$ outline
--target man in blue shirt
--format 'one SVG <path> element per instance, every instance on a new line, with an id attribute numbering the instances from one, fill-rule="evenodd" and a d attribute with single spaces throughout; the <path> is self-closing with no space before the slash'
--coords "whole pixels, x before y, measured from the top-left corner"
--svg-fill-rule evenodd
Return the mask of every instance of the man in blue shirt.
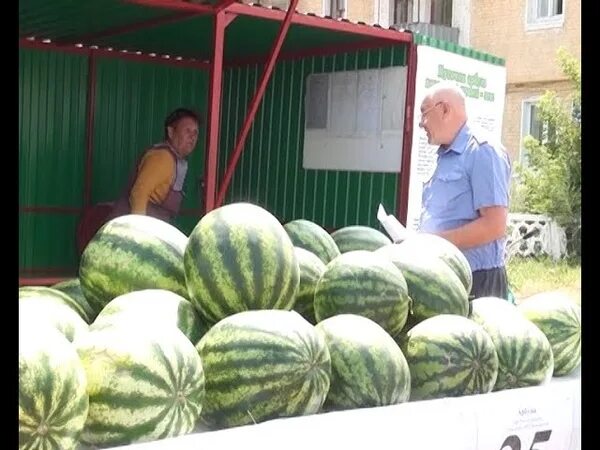
<path id="1" fill-rule="evenodd" d="M 487 141 L 482 134 L 471 129 L 468 125 L 464 94 L 457 86 L 439 83 L 430 90 L 421 104 L 421 118 L 419 126 L 426 131 L 429 144 L 439 146 L 437 153 L 437 165 L 431 179 L 425 183 L 422 196 L 422 209 L 419 231 L 438 235 L 450 241 L 462 251 L 471 266 L 473 274 L 473 286 L 470 298 L 489 296 L 508 298 L 507 278 L 504 263 L 505 238 L 509 200 L 509 189 L 511 166 L 507 153 L 501 145 Z"/>

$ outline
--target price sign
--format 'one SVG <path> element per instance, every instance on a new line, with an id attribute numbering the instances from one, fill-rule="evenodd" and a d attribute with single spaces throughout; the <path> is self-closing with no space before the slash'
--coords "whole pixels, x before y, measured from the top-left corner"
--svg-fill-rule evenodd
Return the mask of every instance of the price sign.
<path id="1" fill-rule="evenodd" d="M 557 386 L 554 390 L 547 387 L 536 389 L 519 389 L 492 394 L 489 398 L 479 400 L 475 406 L 477 421 L 477 448 L 493 450 L 568 450 L 571 443 L 571 436 L 573 432 L 573 396 L 570 391 Z"/>

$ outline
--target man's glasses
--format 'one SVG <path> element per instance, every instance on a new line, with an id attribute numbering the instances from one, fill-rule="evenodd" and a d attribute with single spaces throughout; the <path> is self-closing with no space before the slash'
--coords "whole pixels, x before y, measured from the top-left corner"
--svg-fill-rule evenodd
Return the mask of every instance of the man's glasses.
<path id="1" fill-rule="evenodd" d="M 441 101 L 436 103 L 435 104 L 420 114 L 420 122 L 421 122 L 425 119 L 428 114 L 438 106 L 444 103 L 445 102 Z"/>

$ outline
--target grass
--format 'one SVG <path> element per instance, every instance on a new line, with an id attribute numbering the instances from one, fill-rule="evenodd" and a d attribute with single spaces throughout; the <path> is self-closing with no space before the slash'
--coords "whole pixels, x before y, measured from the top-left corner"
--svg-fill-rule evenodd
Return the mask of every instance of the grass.
<path id="1" fill-rule="evenodd" d="M 581 265 L 562 260 L 556 262 L 549 258 L 526 258 L 514 257 L 509 263 L 507 267 L 508 279 L 517 300 L 518 301 L 540 292 L 553 291 L 560 291 L 565 293 L 571 297 L 574 301 L 580 304 L 581 300 Z"/>

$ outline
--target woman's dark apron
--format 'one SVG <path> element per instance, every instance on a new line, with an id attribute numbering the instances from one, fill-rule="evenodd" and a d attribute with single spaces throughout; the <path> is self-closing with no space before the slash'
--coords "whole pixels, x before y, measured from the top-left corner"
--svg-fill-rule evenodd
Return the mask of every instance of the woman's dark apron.
<path id="1" fill-rule="evenodd" d="M 188 165 L 186 160 L 179 157 L 171 146 L 166 143 L 159 143 L 151 147 L 144 152 L 137 161 L 134 169 L 130 175 L 128 182 L 120 197 L 116 202 L 107 220 L 131 213 L 130 200 L 131 191 L 135 183 L 137 177 L 140 164 L 144 156 L 150 151 L 158 149 L 166 149 L 174 159 L 176 170 L 167 195 L 162 203 L 158 205 L 148 200 L 146 215 L 151 216 L 170 223 L 174 218 L 178 215 L 183 197 L 183 184 L 186 176 Z"/>

